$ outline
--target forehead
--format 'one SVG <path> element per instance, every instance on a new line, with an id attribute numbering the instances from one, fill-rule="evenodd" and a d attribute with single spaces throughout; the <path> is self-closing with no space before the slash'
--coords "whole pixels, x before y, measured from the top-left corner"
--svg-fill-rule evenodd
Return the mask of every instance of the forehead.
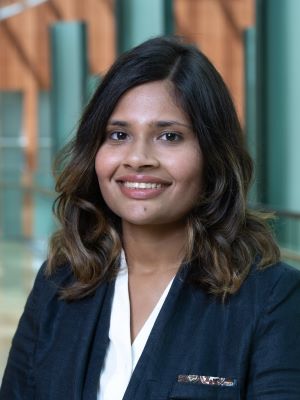
<path id="1" fill-rule="evenodd" d="M 119 100 L 110 117 L 109 122 L 113 119 L 126 119 L 144 121 L 163 119 L 178 119 L 182 122 L 189 123 L 189 119 L 181 107 L 178 100 L 175 95 L 175 91 L 172 83 L 168 81 L 154 81 L 134 87 L 126 92 Z"/>

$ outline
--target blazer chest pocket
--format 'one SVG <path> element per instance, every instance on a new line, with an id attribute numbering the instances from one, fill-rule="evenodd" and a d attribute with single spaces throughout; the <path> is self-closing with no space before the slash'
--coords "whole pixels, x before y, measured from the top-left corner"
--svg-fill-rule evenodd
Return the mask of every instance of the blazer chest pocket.
<path id="1" fill-rule="evenodd" d="M 169 400 L 238 400 L 240 399 L 238 386 L 223 386 L 203 384 L 191 383 L 186 383 L 176 382 L 172 389 Z"/>

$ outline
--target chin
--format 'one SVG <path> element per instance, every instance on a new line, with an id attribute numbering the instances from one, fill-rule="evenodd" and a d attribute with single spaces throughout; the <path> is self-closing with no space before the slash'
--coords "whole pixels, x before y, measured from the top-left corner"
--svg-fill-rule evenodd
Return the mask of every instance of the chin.
<path id="1" fill-rule="evenodd" d="M 133 225 L 140 226 L 138 227 L 145 226 L 163 226 L 171 225 L 179 223 L 181 224 L 182 223 L 182 219 L 171 219 L 167 219 L 160 215 L 161 216 L 153 216 L 149 217 L 143 216 L 128 217 L 122 216 L 120 217 L 123 223 Z"/>
<path id="2" fill-rule="evenodd" d="M 143 225 L 156 225 L 163 224 L 165 223 L 161 217 L 148 216 L 144 215 L 126 215 L 122 214 L 124 215 L 120 215 L 121 220 L 125 223 L 142 226 Z"/>
<path id="3" fill-rule="evenodd" d="M 133 225 L 141 226 L 154 225 L 158 225 L 162 223 L 157 221 L 157 220 L 141 218 L 122 218 L 123 223 L 127 223 Z"/>

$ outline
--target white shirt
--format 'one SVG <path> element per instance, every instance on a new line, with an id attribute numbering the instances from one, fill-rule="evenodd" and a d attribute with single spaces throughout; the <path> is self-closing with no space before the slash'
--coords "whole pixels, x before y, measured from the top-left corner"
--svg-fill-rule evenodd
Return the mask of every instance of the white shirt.
<path id="1" fill-rule="evenodd" d="M 98 392 L 98 400 L 122 400 L 134 369 L 144 348 L 150 333 L 161 308 L 168 293 L 174 278 L 170 282 L 164 291 L 161 297 L 135 339 L 131 346 L 130 315 L 130 304 L 128 288 L 128 270 L 124 252 L 121 258 L 121 263 L 120 270 L 116 279 L 110 321 L 109 337 L 110 341 L 101 373 L 100 378 L 100 388 Z"/>

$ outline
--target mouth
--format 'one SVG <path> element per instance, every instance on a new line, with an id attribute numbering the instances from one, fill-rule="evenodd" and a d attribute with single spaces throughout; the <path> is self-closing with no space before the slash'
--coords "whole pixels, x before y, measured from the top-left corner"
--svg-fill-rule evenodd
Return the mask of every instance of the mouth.
<path id="1" fill-rule="evenodd" d="M 122 193 L 127 197 L 134 199 L 140 200 L 144 200 L 154 198 L 158 196 L 165 191 L 167 187 L 171 185 L 171 183 L 165 180 L 155 177 L 144 175 L 129 175 L 127 176 L 123 176 L 117 179 L 116 181 L 119 186 Z"/>
<path id="2" fill-rule="evenodd" d="M 129 189 L 160 189 L 162 188 L 162 184 L 158 183 L 144 182 L 135 182 L 123 181 L 125 182 L 120 181 L 120 183 Z"/>

